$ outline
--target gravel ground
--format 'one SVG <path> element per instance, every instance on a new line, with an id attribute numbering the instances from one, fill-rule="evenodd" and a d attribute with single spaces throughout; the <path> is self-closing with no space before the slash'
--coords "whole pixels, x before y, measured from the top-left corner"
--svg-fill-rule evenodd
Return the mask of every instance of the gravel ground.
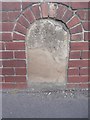
<path id="1" fill-rule="evenodd" d="M 67 89 L 42 89 L 37 90 L 33 88 L 25 90 L 4 90 L 2 94 L 2 114 L 3 118 L 88 118 L 88 90 L 84 89 Z"/>

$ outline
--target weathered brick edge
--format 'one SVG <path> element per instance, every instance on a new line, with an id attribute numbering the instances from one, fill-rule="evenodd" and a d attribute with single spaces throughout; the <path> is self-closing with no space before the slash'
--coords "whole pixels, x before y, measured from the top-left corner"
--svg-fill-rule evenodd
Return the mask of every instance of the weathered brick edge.
<path id="1" fill-rule="evenodd" d="M 1 26 L 2 24 L 2 29 L 0 29 L 0 34 L 2 37 L 0 40 L 0 44 L 1 48 L 0 53 L 0 73 L 2 73 L 0 81 L 1 84 L 2 82 L 2 88 L 27 88 L 27 78 L 26 57 L 26 39 L 28 31 L 30 24 L 31 24 L 37 20 L 50 18 L 55 20 L 62 21 L 67 27 L 70 33 L 70 48 L 68 64 L 68 70 L 67 87 L 71 87 L 75 88 L 77 87 L 84 88 L 88 88 L 88 85 L 90 77 L 89 75 L 90 67 L 89 63 L 90 61 L 90 33 L 89 35 L 90 28 L 88 28 L 88 27 L 90 23 L 90 16 L 87 15 L 90 14 L 90 10 L 88 8 L 88 3 L 86 2 L 77 2 L 51 3 L 42 3 L 22 2 L 0 2 L 1 5 L 2 3 L 2 8 L 0 12 L 0 15 L 2 15 L 2 19 L 0 23 Z"/>

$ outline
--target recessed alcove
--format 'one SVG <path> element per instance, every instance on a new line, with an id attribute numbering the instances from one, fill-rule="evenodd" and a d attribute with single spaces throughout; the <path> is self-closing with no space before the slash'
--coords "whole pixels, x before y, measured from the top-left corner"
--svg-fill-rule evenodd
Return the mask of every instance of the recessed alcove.
<path id="1" fill-rule="evenodd" d="M 45 83 L 54 83 L 65 84 L 67 81 L 67 70 L 68 66 L 69 48 L 69 39 L 70 41 L 68 29 L 66 27 L 62 22 L 53 20 L 51 19 L 41 19 L 43 20 L 38 20 L 31 24 L 30 28 L 28 31 L 26 42 L 27 50 L 27 66 L 28 82 Z"/>

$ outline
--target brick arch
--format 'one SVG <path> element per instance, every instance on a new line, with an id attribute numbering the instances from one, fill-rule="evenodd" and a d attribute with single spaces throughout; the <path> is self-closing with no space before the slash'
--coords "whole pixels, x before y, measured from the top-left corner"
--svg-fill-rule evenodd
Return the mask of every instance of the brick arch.
<path id="1" fill-rule="evenodd" d="M 83 39 L 82 38 L 83 34 L 83 30 L 81 22 L 78 16 L 74 13 L 72 9 L 62 4 L 54 3 L 40 3 L 42 4 L 38 3 L 40 4 L 35 4 L 25 9 L 21 14 L 16 20 L 16 22 L 14 26 L 13 33 L 13 40 L 25 40 L 25 37 L 30 26 L 30 24 L 31 24 L 35 21 L 39 19 L 51 18 L 55 20 L 62 21 L 67 27 L 70 33 L 71 40 Z"/>

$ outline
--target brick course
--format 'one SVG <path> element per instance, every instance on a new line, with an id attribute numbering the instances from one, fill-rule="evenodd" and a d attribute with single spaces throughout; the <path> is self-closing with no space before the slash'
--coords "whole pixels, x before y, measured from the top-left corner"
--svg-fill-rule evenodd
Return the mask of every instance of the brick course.
<path id="1" fill-rule="evenodd" d="M 9 11 L 8 14 L 8 21 L 12 22 L 16 22 L 15 21 L 20 15 L 21 11 Z"/>
<path id="2" fill-rule="evenodd" d="M 25 50 L 25 43 L 23 42 L 7 42 L 5 43 L 6 47 L 6 50 Z"/>
<path id="3" fill-rule="evenodd" d="M 20 16 L 19 20 L 18 21 L 20 24 L 27 28 L 29 28 L 27 27 L 31 24 L 27 21 L 27 18 L 26 20 L 24 16 Z"/>
<path id="4" fill-rule="evenodd" d="M 5 32 L 7 33 L 3 33 L 1 34 L 2 38 L 1 40 L 4 41 L 12 41 L 13 38 L 12 37 L 11 31 L 10 33 Z"/>
<path id="5" fill-rule="evenodd" d="M 74 16 L 67 24 L 68 28 L 70 28 L 80 23 L 80 21 L 78 17 L 76 16 Z"/>
<path id="6" fill-rule="evenodd" d="M 3 22 L 2 25 L 2 31 L 8 31 L 9 32 L 13 30 L 14 24 L 13 22 Z"/>
<path id="7" fill-rule="evenodd" d="M 19 2 L 2 2 L 2 10 L 5 11 L 14 11 L 15 10 L 16 11 L 21 10 L 21 3 Z"/>
<path id="8" fill-rule="evenodd" d="M 25 35 L 15 32 L 13 34 L 13 40 L 17 40 L 17 41 L 21 40 L 25 40 Z"/>

